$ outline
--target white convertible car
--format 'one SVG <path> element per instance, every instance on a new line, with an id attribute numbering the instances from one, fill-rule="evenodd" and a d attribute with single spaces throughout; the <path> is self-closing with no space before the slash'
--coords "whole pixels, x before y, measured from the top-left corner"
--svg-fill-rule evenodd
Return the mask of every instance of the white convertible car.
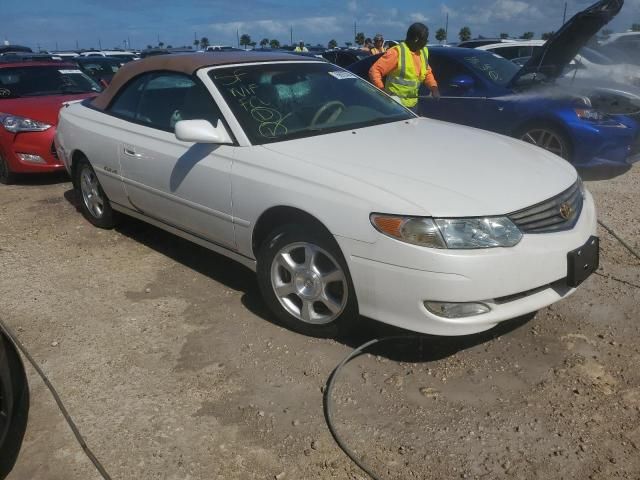
<path id="1" fill-rule="evenodd" d="M 417 117 L 370 84 L 333 65 L 305 57 L 269 53 L 221 52 L 215 55 L 197 54 L 158 56 L 125 65 L 98 98 L 62 107 L 56 139 L 57 152 L 72 176 L 83 215 L 97 227 L 112 228 L 118 212 L 143 220 L 236 260 L 256 271 L 264 301 L 282 323 L 292 329 L 313 336 L 334 336 L 352 324 L 361 315 L 418 332 L 442 335 L 462 335 L 487 330 L 502 321 L 538 310 L 571 294 L 599 265 L 594 202 L 571 164 L 537 147 L 489 132 Z"/>

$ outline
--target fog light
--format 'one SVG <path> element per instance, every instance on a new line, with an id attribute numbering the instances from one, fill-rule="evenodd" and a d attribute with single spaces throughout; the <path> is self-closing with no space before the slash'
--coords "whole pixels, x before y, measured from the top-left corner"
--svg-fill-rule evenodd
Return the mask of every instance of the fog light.
<path id="1" fill-rule="evenodd" d="M 18 155 L 22 161 L 30 163 L 45 164 L 46 164 L 46 162 L 41 156 L 32 154 L 22 153 L 18 153 Z"/>
<path id="2" fill-rule="evenodd" d="M 443 302 L 425 301 L 424 304 L 428 311 L 438 316 L 446 318 L 462 318 L 474 316 L 490 312 L 490 307 L 482 303 L 459 303 Z"/>

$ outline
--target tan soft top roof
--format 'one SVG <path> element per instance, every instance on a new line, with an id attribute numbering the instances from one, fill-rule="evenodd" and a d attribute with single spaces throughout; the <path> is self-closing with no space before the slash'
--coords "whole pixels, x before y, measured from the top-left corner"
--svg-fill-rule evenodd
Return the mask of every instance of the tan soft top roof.
<path id="1" fill-rule="evenodd" d="M 123 85 L 127 84 L 131 79 L 145 72 L 160 70 L 184 73 L 190 75 L 204 67 L 242 63 L 281 61 L 318 61 L 318 58 L 275 52 L 230 51 L 228 52 L 194 53 L 158 55 L 127 63 L 118 70 L 109 86 L 98 96 L 93 99 L 92 106 L 104 111 Z"/>

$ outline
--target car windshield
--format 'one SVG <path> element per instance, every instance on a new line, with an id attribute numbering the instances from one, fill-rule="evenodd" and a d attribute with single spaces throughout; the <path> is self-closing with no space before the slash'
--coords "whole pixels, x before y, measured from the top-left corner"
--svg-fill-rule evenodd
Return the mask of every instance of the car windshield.
<path id="1" fill-rule="evenodd" d="M 90 60 L 84 60 L 79 62 L 84 70 L 91 75 L 95 76 L 104 75 L 112 75 L 117 72 L 122 65 L 124 61 L 117 59 L 107 59 L 103 61 L 97 61 L 92 59 Z"/>
<path id="2" fill-rule="evenodd" d="M 505 86 L 511 81 L 520 69 L 518 65 L 496 54 L 471 49 L 463 57 L 463 63 L 481 76 L 498 85 Z"/>
<path id="3" fill-rule="evenodd" d="M 617 64 L 613 60 L 597 51 L 590 48 L 584 47 L 578 53 L 588 61 L 595 64 L 602 65 L 612 65 Z"/>
<path id="4" fill-rule="evenodd" d="M 413 117 L 410 112 L 372 85 L 353 74 L 328 63 L 303 62 L 241 66 L 211 70 L 209 74 L 253 144 L 261 144 L 405 120 Z"/>
<path id="5" fill-rule="evenodd" d="M 37 66 L 0 68 L 0 97 L 22 97 L 101 92 L 101 87 L 76 67 L 64 65 L 58 66 Z"/>

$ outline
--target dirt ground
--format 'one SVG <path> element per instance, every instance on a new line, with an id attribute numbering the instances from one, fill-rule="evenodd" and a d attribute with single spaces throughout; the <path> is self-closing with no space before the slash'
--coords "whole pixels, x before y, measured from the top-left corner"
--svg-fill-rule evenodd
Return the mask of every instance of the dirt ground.
<path id="1" fill-rule="evenodd" d="M 52 380 L 89 444 L 114 479 L 363 479 L 367 477 L 336 447 L 325 424 L 322 406 L 322 388 L 333 367 L 354 348 L 368 339 L 405 333 L 366 319 L 357 335 L 337 340 L 308 339 L 277 326 L 265 310 L 253 274 L 237 264 L 148 225 L 129 219 L 112 232 L 95 229 L 76 212 L 69 184 L 64 177 L 38 177 L 0 190 L 0 316 L 13 328 Z M 513 321 L 485 334 L 461 338 L 422 337 L 418 340 L 383 344 L 349 364 L 337 381 L 335 418 L 340 434 L 383 479 L 541 479 L 640 479 L 640 263 L 602 230 L 602 267 L 570 298 L 527 318 Z M 83 480 L 100 478 L 74 438 L 40 379 L 28 367 L 32 402 L 25 444 L 10 480 Z M 600 218 L 640 249 L 640 165 L 621 177 L 587 183 L 598 204 Z"/>

